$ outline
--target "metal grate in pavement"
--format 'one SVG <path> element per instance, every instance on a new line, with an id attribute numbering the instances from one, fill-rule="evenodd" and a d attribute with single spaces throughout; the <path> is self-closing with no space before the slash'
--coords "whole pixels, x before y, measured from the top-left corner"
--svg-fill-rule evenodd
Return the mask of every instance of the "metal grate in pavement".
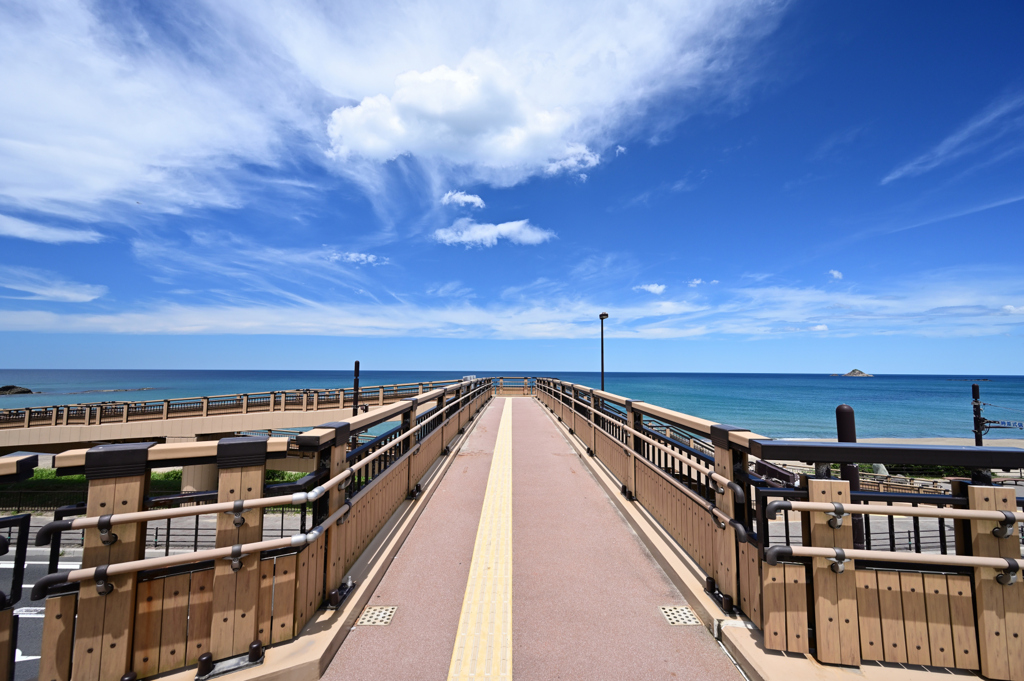
<path id="1" fill-rule="evenodd" d="M 689 606 L 660 606 L 660 610 L 670 625 L 676 626 L 681 625 L 700 625 L 701 621 L 697 617 Z"/>
<path id="2" fill-rule="evenodd" d="M 398 606 L 372 606 L 365 609 L 356 624 L 358 626 L 386 626 L 390 623 Z"/>

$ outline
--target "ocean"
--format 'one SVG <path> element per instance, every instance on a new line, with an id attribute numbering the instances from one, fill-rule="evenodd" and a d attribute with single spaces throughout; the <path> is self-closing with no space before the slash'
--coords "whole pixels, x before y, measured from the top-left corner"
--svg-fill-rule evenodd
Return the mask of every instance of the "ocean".
<path id="1" fill-rule="evenodd" d="M 607 391 L 716 421 L 741 426 L 768 437 L 817 438 L 835 437 L 834 407 L 845 402 L 854 407 L 859 437 L 972 437 L 971 382 L 979 381 L 982 401 L 997 406 L 986 406 L 984 414 L 989 419 L 1024 421 L 1024 376 L 879 375 L 872 378 L 851 378 L 812 374 L 606 373 Z M 40 394 L 0 396 L 0 408 L 108 401 L 134 401 L 305 388 L 351 387 L 352 371 L 1 370 L 0 385 L 13 384 L 29 388 Z M 539 374 L 523 370 L 499 372 L 467 369 L 448 371 L 362 371 L 362 386 L 440 380 L 468 376 L 517 376 Z M 539 373 L 594 387 L 601 385 L 599 373 Z M 985 439 L 1024 437 L 1024 430 L 992 430 Z"/>

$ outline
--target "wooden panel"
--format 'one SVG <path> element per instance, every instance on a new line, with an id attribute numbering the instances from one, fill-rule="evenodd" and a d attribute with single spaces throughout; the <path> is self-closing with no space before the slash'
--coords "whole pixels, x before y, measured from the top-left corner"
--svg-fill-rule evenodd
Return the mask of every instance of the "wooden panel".
<path id="1" fill-rule="evenodd" d="M 934 574 L 924 574 L 923 578 L 930 656 L 932 666 L 955 667 L 955 662 L 952 634 L 950 624 L 949 599 L 946 576 Z"/>
<path id="2" fill-rule="evenodd" d="M 974 580 L 977 601 L 976 605 L 981 671 L 984 676 L 995 679 L 1010 679 L 1010 671 L 1007 642 L 1005 632 L 1006 616 L 1003 597 L 1003 588 L 995 579 L 997 571 L 990 568 L 975 568 Z M 973 552 L 976 556 L 999 556 L 998 540 L 990 533 L 997 523 L 993 521 L 971 520 L 971 528 Z M 996 488 L 971 485 L 968 489 L 969 508 L 984 510 L 995 510 L 995 497 L 1002 491 Z"/>
<path id="3" fill-rule="evenodd" d="M 100 596 L 90 583 L 85 583 L 79 594 L 77 623 L 76 627 L 72 676 L 73 681 L 93 681 L 100 678 L 101 651 L 105 602 L 106 597 Z M 116 488 L 116 479 L 89 480 L 87 515 L 91 517 L 112 513 Z M 102 545 L 98 529 L 85 529 L 81 567 L 86 568 L 109 564 L 109 547 Z"/>
<path id="4" fill-rule="evenodd" d="M 901 572 L 900 577 L 901 593 L 907 654 L 907 659 L 909 664 L 927 665 L 931 664 L 923 580 L 920 572 Z"/>
<path id="5" fill-rule="evenodd" d="M 164 578 L 162 622 L 161 627 L 159 671 L 163 673 L 185 666 L 190 590 L 190 573 Z"/>
<path id="6" fill-rule="evenodd" d="M 786 589 L 784 565 L 778 565 L 772 566 L 764 562 L 762 566 L 763 582 L 762 594 L 763 600 L 764 624 L 762 628 L 766 648 L 774 650 L 787 650 L 786 620 L 786 608 L 785 599 Z"/>
<path id="7" fill-rule="evenodd" d="M 186 665 L 196 664 L 199 656 L 211 649 L 211 629 L 213 610 L 213 599 L 214 569 L 192 573 L 189 595 L 189 608 Z"/>
<path id="8" fill-rule="evenodd" d="M 276 560 L 274 580 L 273 623 L 271 643 L 278 643 L 293 638 L 296 579 L 296 555 L 279 556 Z"/>
<path id="9" fill-rule="evenodd" d="M 860 664 L 859 620 L 857 612 L 857 591 L 856 578 L 853 569 L 836 574 L 831 568 L 832 564 L 828 559 L 816 558 L 812 561 L 814 584 L 817 657 L 822 662 L 855 666 Z M 846 517 L 840 527 L 833 529 L 828 523 L 830 517 L 822 512 L 809 513 L 810 544 L 817 547 L 853 549 L 852 520 Z M 849 504 L 849 482 L 840 480 L 808 480 L 809 498 L 815 502 Z"/>
<path id="10" fill-rule="evenodd" d="M 268 558 L 260 561 L 260 586 L 257 613 L 257 638 L 265 645 L 269 645 L 272 628 L 272 619 L 274 576 L 275 567 L 273 558 Z"/>
<path id="11" fill-rule="evenodd" d="M 747 580 L 746 585 L 750 610 L 746 614 L 759 629 L 762 625 L 761 586 L 762 581 L 759 572 L 760 563 L 757 547 L 746 545 Z"/>
<path id="12" fill-rule="evenodd" d="M 858 605 L 859 635 L 861 647 L 861 658 L 868 660 L 884 660 L 883 640 L 879 610 L 879 605 L 876 574 L 871 570 L 856 570 Z"/>
<path id="13" fill-rule="evenodd" d="M 950 619 L 953 641 L 956 667 L 964 669 L 979 669 L 979 662 L 975 618 L 974 601 L 972 593 L 970 576 L 964 575 L 950 575 L 946 577 L 949 596 Z"/>
<path id="14" fill-rule="evenodd" d="M 1024 583 L 1018 573 L 1018 579 L 1013 585 L 1005 586 L 1001 589 L 1004 603 L 1005 621 L 1004 627 L 1007 646 L 1009 673 L 1010 680 L 1024 681 Z M 1019 527 L 1018 523 L 1013 523 L 1009 537 L 1002 539 L 996 539 L 999 556 L 1020 561 L 1021 555 Z M 1001 487 L 993 499 L 995 510 L 1013 512 L 1017 511 L 1015 491 L 1013 487 Z"/>
<path id="15" fill-rule="evenodd" d="M 308 573 L 310 549 L 308 545 L 296 554 L 296 560 L 295 605 L 294 609 L 295 617 L 293 635 L 298 635 L 307 620 L 308 586 L 310 582 Z"/>
<path id="16" fill-rule="evenodd" d="M 0 679 L 8 680 L 12 678 L 11 660 L 14 658 L 14 650 L 11 649 L 15 645 L 13 627 L 13 609 L 8 609 L 0 611 Z"/>
<path id="17" fill-rule="evenodd" d="M 714 555 L 714 574 L 717 587 L 721 593 L 729 595 L 738 600 L 738 577 L 736 573 L 737 549 L 735 531 L 729 524 L 725 528 L 713 527 Z M 714 450 L 714 470 L 725 478 L 733 480 L 733 463 L 739 464 L 743 454 L 735 453 L 730 449 L 716 446 Z M 734 494 L 731 488 L 721 487 L 722 493 L 716 492 L 715 501 L 718 508 L 730 510 L 734 508 Z M 747 470 L 744 465 L 741 470 Z"/>
<path id="18" fill-rule="evenodd" d="M 882 634 L 884 649 L 884 660 L 888 662 L 907 663 L 906 643 L 904 631 L 901 589 L 899 577 L 899 573 L 890 571 L 877 571 L 879 611 L 881 620 Z"/>
<path id="19" fill-rule="evenodd" d="M 787 634 L 787 650 L 792 652 L 809 653 L 808 631 L 807 598 L 807 585 L 805 569 L 803 565 L 785 565 L 786 626 Z"/>
<path id="20" fill-rule="evenodd" d="M 247 652 L 249 645 L 257 639 L 257 609 L 260 581 L 259 563 L 261 557 L 256 553 L 242 558 L 242 567 L 235 575 L 235 588 L 232 654 L 241 654 Z M 241 486 L 238 498 L 246 500 L 262 497 L 265 471 L 263 466 L 247 466 L 240 469 L 240 480 Z M 244 514 L 246 521 L 238 530 L 236 542 L 240 544 L 259 542 L 262 538 L 262 509 L 254 509 Z"/>
<path id="21" fill-rule="evenodd" d="M 151 676 L 159 672 L 159 660 L 164 580 L 158 579 L 140 583 L 137 589 L 137 602 L 134 626 L 134 652 L 132 669 L 141 677 Z"/>
<path id="22" fill-rule="evenodd" d="M 47 653 L 39 659 L 38 681 L 69 681 L 71 674 L 72 649 L 74 641 L 75 612 L 77 601 L 76 593 L 47 599 L 46 599 L 41 649 Z"/>
<path id="23" fill-rule="evenodd" d="M 213 589 L 213 609 L 210 648 L 215 660 L 232 656 L 234 647 L 233 626 L 235 603 L 235 574 L 228 559 L 215 561 Z M 218 495 L 218 502 L 222 503 L 238 499 L 241 487 L 241 468 L 232 468 L 219 470 Z M 225 513 L 217 514 L 217 524 L 216 547 L 230 547 L 236 543 L 238 531 L 233 522 L 233 515 Z"/>
<path id="24" fill-rule="evenodd" d="M 102 645 L 103 651 L 100 667 L 100 678 L 119 678 L 129 670 L 132 658 L 132 637 L 135 612 L 137 576 L 133 573 L 111 577 L 114 589 L 109 595 L 101 597 L 105 600 Z M 141 559 L 144 554 L 144 524 L 128 524 L 117 526 L 118 541 L 110 547 L 109 556 L 110 563 L 118 563 Z M 114 512 L 142 511 L 148 475 L 115 478 Z"/>

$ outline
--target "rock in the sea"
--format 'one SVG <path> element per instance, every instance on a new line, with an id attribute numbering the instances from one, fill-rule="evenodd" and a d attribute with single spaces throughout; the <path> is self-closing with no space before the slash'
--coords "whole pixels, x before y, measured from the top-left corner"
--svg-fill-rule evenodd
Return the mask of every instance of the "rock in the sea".
<path id="1" fill-rule="evenodd" d="M 32 394 L 33 391 L 27 388 L 11 385 L 4 386 L 0 386 L 0 395 L 30 394 Z"/>
<path id="2" fill-rule="evenodd" d="M 858 369 L 854 369 L 848 373 L 843 375 L 845 377 L 874 377 L 870 374 L 868 374 Z"/>

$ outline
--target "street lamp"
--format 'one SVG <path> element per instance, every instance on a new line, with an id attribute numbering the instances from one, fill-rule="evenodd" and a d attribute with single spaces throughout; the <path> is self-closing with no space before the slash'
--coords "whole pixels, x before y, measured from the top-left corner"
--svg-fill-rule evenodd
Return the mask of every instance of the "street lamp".
<path id="1" fill-rule="evenodd" d="M 602 312 L 599 316 L 601 323 L 601 390 L 605 391 L 604 368 L 604 320 L 609 317 L 608 313 Z"/>

